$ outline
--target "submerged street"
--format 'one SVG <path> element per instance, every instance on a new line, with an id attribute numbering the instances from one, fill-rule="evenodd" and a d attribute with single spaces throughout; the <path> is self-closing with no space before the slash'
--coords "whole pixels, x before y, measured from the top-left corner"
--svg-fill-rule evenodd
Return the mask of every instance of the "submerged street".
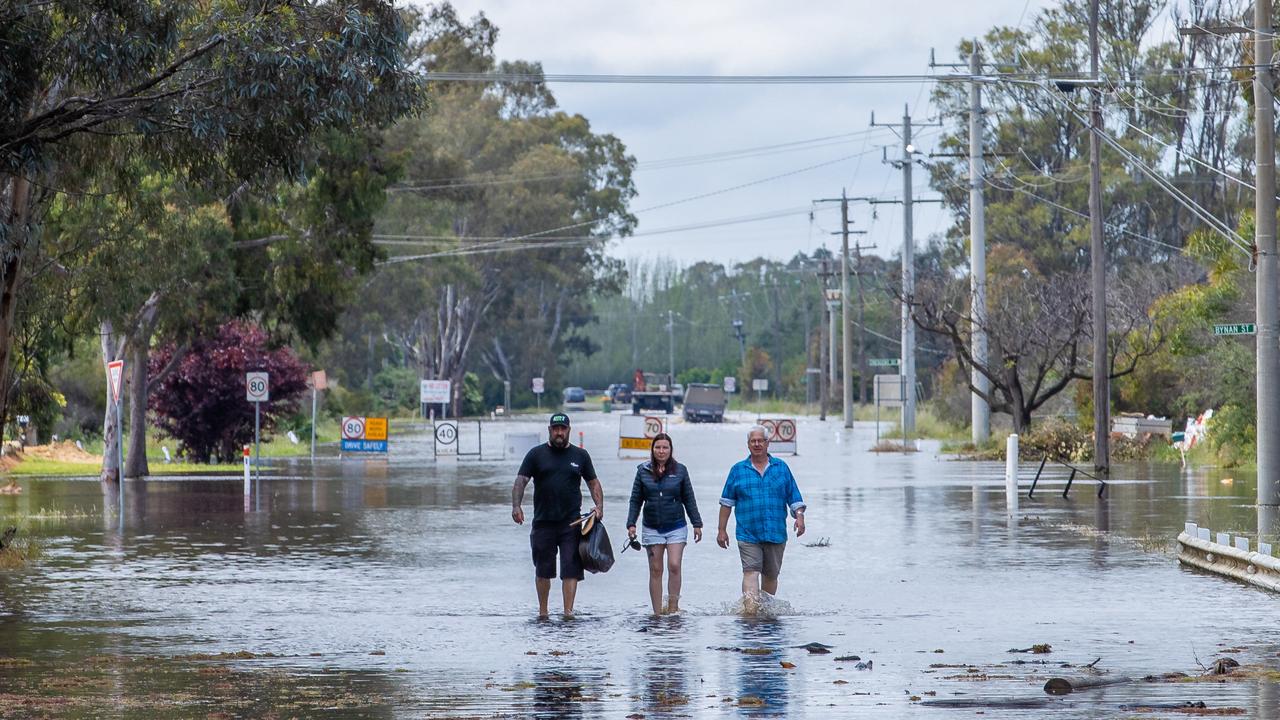
<path id="1" fill-rule="evenodd" d="M 681 615 L 650 617 L 643 554 L 628 551 L 607 574 L 589 575 L 579 588 L 576 620 L 559 619 L 559 583 L 552 588 L 552 621 L 537 622 L 527 528 L 510 522 L 510 488 L 520 458 L 435 463 L 426 433 L 394 435 L 387 461 L 321 459 L 279 462 L 247 501 L 239 477 L 129 481 L 123 535 L 96 479 L 32 480 L 25 495 L 0 498 L 0 513 L 35 515 L 27 530 L 41 539 L 45 555 L 28 569 L 5 574 L 0 590 L 0 705 L 1 717 L 184 717 L 206 713 L 234 717 L 323 713 L 335 717 L 885 717 L 970 715 L 975 710 L 912 706 L 939 700 L 1048 702 L 1055 718 L 1111 717 L 1127 706 L 1199 701 L 1261 717 L 1280 715 L 1280 693 L 1273 679 L 1233 678 L 1226 682 L 1134 682 L 1052 698 L 1041 689 L 1049 676 L 1080 674 L 1079 665 L 1136 678 L 1178 671 L 1194 676 L 1224 654 L 1247 666 L 1279 667 L 1280 644 L 1269 629 L 1278 601 L 1263 590 L 1178 567 L 1173 540 L 1186 521 L 1224 531 L 1275 538 L 1275 526 L 1258 528 L 1251 477 L 1216 470 L 1185 472 L 1174 466 L 1120 466 L 1102 501 L 1093 483 L 1077 482 L 1064 501 L 1065 469 L 1047 470 L 1033 501 L 1025 495 L 1039 459 L 1023 458 L 1020 511 L 1016 521 L 1006 519 L 1002 464 L 942 457 L 935 442 L 912 454 L 874 454 L 875 425 L 861 422 L 851 434 L 832 421 L 799 420 L 798 456 L 787 457 L 809 506 L 807 535 L 789 541 L 773 616 L 743 617 L 737 551 L 714 546 L 718 494 L 730 465 L 745 456 L 746 416 L 721 425 L 670 424 L 675 457 L 688 466 L 711 535 L 686 550 Z M 605 523 L 618 550 L 636 460 L 617 458 L 618 416 L 582 411 L 573 416 L 605 488 Z M 486 455 L 508 434 L 546 432 L 539 420 L 484 423 Z M 1043 717 L 1047 708 L 986 709 L 999 717 Z M 825 655 L 797 647 L 814 642 L 833 646 Z M 1009 653 L 1048 644 L 1051 653 Z"/>

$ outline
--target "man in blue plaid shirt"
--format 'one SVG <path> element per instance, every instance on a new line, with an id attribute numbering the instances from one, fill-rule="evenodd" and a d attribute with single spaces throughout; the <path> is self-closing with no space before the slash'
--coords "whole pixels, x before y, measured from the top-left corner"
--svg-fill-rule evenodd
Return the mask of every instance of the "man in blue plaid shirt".
<path id="1" fill-rule="evenodd" d="M 805 533 L 804 503 L 794 477 L 786 463 L 768 454 L 768 440 L 766 430 L 760 426 L 753 426 L 748 433 L 748 457 L 731 468 L 721 496 L 717 542 L 721 548 L 728 548 L 727 522 L 731 513 L 736 510 L 736 535 L 743 571 L 742 593 L 748 597 L 758 597 L 760 590 L 775 596 L 787 537 L 786 523 L 788 510 L 795 519 L 794 526 L 797 538 Z"/>

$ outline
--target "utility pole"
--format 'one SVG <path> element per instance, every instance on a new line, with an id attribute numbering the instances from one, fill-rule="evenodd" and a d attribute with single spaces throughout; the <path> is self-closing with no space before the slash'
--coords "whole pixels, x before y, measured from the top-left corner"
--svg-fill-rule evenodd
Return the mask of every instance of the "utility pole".
<path id="1" fill-rule="evenodd" d="M 823 325 L 820 321 L 819 328 L 818 356 L 819 360 L 819 387 L 820 421 L 826 421 L 828 395 L 828 365 L 829 359 L 823 348 Z M 830 275 L 828 260 L 823 259 L 820 264 L 820 270 L 818 274 L 821 279 L 820 290 L 820 298 L 823 314 L 829 318 L 834 318 L 827 297 L 827 280 Z M 828 332 L 834 334 L 834 327 L 829 325 Z"/>
<path id="2" fill-rule="evenodd" d="M 864 293 L 863 288 L 861 262 L 861 251 L 864 247 L 856 243 L 853 249 L 855 263 L 853 272 L 857 293 L 857 335 L 857 357 L 859 377 L 857 403 L 861 404 L 868 401 L 866 393 L 868 370 L 866 362 L 865 345 Z"/>
<path id="3" fill-rule="evenodd" d="M 830 267 L 827 260 L 822 260 L 819 274 L 822 278 L 822 296 L 825 317 L 828 323 L 827 340 L 827 353 L 825 362 L 827 387 L 827 392 L 832 392 L 837 382 L 835 366 L 836 366 L 836 323 L 834 310 L 837 302 L 830 296 L 830 279 L 835 273 Z"/>
<path id="4" fill-rule="evenodd" d="M 732 327 L 740 345 L 740 366 L 745 368 L 746 361 L 745 354 L 745 343 L 744 322 L 741 316 L 740 298 L 749 297 L 751 293 L 738 293 L 735 289 L 731 289 L 729 296 L 719 296 L 719 300 L 723 301 L 727 299 L 730 300 L 733 308 L 734 317 L 731 323 Z"/>
<path id="5" fill-rule="evenodd" d="M 669 368 L 668 385 L 674 382 L 675 375 L 674 370 L 674 326 L 673 311 L 668 309 L 668 320 L 667 327 L 669 338 Z"/>
<path id="6" fill-rule="evenodd" d="M 845 428 L 853 428 L 853 388 L 851 380 L 852 370 L 852 338 L 850 334 L 849 269 L 849 234 L 865 234 L 865 232 L 849 231 L 848 205 L 849 201 L 846 191 L 842 189 L 841 197 L 821 199 L 812 202 L 841 202 L 841 229 L 838 233 L 842 237 L 840 271 L 840 289 L 842 356 L 841 360 L 842 372 L 843 417 Z"/>
<path id="7" fill-rule="evenodd" d="M 1100 134 L 1102 130 L 1098 59 L 1098 0 L 1091 0 L 1089 14 L 1090 70 L 1092 79 L 1090 121 L 1091 128 L 1089 148 L 1090 176 L 1088 204 L 1090 217 L 1093 332 L 1093 380 L 1092 384 L 1094 411 L 1095 470 L 1105 474 L 1109 473 L 1109 366 L 1107 346 L 1106 283 L 1106 261 L 1103 232 L 1103 214 L 1101 192 L 1100 153 Z"/>
<path id="8" fill-rule="evenodd" d="M 1256 303 L 1257 401 L 1257 503 L 1261 506 L 1280 505 L 1280 384 L 1280 312 L 1277 284 L 1276 195 L 1273 81 L 1271 67 L 1273 61 L 1272 0 L 1254 0 L 1254 80 L 1256 193 L 1255 198 Z"/>
<path id="9" fill-rule="evenodd" d="M 913 148 L 911 141 L 911 120 L 908 106 L 904 105 L 902 137 L 904 143 L 902 165 L 903 181 L 904 233 L 902 264 L 902 283 L 904 299 L 901 309 L 901 371 L 904 376 L 905 388 L 902 422 L 903 440 L 915 434 L 916 399 L 915 394 L 915 334 L 910 315 L 915 283 L 914 256 L 912 186 Z"/>
<path id="10" fill-rule="evenodd" d="M 903 171 L 903 196 L 901 200 L 904 210 L 904 235 L 902 255 L 902 270 L 901 343 L 900 372 L 903 377 L 905 393 L 902 410 L 902 425 L 904 439 L 913 435 L 915 430 L 916 406 L 915 336 L 911 313 L 915 284 L 914 261 L 913 214 L 912 175 L 913 156 L 917 151 L 912 142 L 912 132 L 913 126 L 909 106 L 905 105 L 900 134 L 903 144 L 902 160 L 894 161 L 884 160 Z M 924 125 L 918 123 L 915 127 L 936 126 L 941 123 L 931 123 Z M 871 125 L 876 126 L 873 113 Z"/>
<path id="11" fill-rule="evenodd" d="M 969 125 L 970 213 L 971 237 L 970 250 L 971 282 L 971 353 L 975 367 L 971 369 L 971 385 L 985 395 L 989 393 L 989 380 L 976 366 L 986 366 L 988 345 L 985 326 L 987 316 L 986 303 L 985 210 L 984 202 L 983 128 L 980 86 L 977 77 L 982 73 L 978 42 L 975 37 L 970 60 L 970 110 Z M 976 446 L 984 444 L 990 437 L 990 407 L 983 397 L 976 392 L 971 394 L 971 441 Z"/>

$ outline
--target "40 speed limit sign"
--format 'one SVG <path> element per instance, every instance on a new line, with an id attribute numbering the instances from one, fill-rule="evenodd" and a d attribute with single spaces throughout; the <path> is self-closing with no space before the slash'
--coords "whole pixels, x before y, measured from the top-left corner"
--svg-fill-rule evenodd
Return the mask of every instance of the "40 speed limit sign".
<path id="1" fill-rule="evenodd" d="M 434 432 L 434 449 L 437 456 L 458 455 L 458 425 L 456 421 L 447 420 L 436 422 Z"/>

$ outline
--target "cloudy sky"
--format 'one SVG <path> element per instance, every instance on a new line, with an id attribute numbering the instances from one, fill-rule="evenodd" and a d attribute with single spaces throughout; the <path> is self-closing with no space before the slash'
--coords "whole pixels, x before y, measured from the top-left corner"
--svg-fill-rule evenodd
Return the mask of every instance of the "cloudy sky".
<path id="1" fill-rule="evenodd" d="M 703 259 L 737 261 L 761 255 L 781 259 L 839 240 L 828 234 L 839 229 L 838 206 L 819 206 L 812 221 L 807 213 L 814 198 L 838 197 L 843 187 L 853 196 L 902 197 L 902 174 L 881 161 L 881 147 L 890 145 L 890 156 L 901 153 L 900 141 L 888 128 L 870 129 L 870 118 L 900 124 L 906 106 L 916 122 L 935 121 L 927 84 L 757 85 L 658 85 L 557 83 L 552 88 L 564 110 L 585 115 L 597 131 L 618 135 L 639 162 L 633 208 L 639 220 L 636 237 L 614 241 L 610 251 L 622 258 L 670 257 L 683 264 Z M 957 43 L 997 25 L 1028 26 L 1046 0 L 991 0 L 952 2 L 942 0 L 769 2 L 765 1 L 652 0 L 606 3 L 577 0 L 455 0 L 455 6 L 464 18 L 483 11 L 500 29 L 497 51 L 500 58 L 540 61 L 547 73 L 821 75 L 926 74 L 932 47 L 939 62 L 959 62 Z M 874 218 L 869 205 L 854 204 L 851 216 L 877 254 L 895 255 L 902 244 L 902 211 L 899 205 L 880 205 Z M 917 243 L 946 227 L 950 219 L 934 205 L 920 205 L 914 214 Z M 771 218 L 709 228 L 654 232 L 762 215 Z M 688 162 L 689 157 L 749 150 L 748 157 Z M 938 134 L 936 128 L 921 128 L 916 145 L 927 152 Z M 916 197 L 932 197 L 924 170 L 916 169 Z"/>

